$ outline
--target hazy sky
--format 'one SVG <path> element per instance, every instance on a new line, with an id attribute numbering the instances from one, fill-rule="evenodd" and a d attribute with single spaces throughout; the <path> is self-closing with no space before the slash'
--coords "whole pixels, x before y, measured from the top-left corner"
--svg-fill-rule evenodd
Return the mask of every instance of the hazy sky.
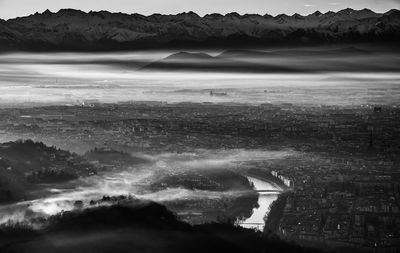
<path id="1" fill-rule="evenodd" d="M 201 15 L 218 12 L 223 14 L 236 11 L 241 14 L 248 13 L 270 14 L 274 15 L 282 13 L 291 14 L 295 13 L 308 14 L 318 10 L 325 12 L 331 10 L 335 11 L 349 7 L 356 9 L 368 8 L 378 12 L 383 12 L 395 8 L 400 9 L 400 0 L 0 0 L 0 18 L 5 19 L 32 14 L 36 12 L 42 12 L 47 9 L 55 12 L 63 8 L 69 8 L 80 9 L 85 11 L 96 10 L 107 10 L 112 12 L 139 13 L 147 15 L 154 13 L 173 14 L 186 11 L 193 11 Z"/>

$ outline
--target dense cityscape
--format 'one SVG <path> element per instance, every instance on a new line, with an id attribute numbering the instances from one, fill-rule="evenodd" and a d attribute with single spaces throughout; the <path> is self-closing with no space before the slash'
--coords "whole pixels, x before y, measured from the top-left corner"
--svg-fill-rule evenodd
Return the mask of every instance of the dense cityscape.
<path id="1" fill-rule="evenodd" d="M 70 160 L 77 159 L 72 157 L 82 155 L 89 162 L 92 169 L 85 173 L 89 176 L 111 167 L 126 166 L 133 163 L 140 164 L 140 157 L 133 161 L 123 154 L 135 152 L 154 154 L 162 152 L 193 152 L 197 150 L 286 150 L 290 155 L 273 159 L 236 160 L 234 166 L 228 167 L 221 174 L 204 171 L 163 171 L 162 179 L 151 184 L 152 190 L 180 186 L 188 189 L 222 191 L 230 189 L 251 191 L 249 183 L 238 175 L 248 174 L 255 175 L 280 185 L 285 191 L 278 196 L 266 218 L 264 233 L 271 231 L 288 240 L 294 240 L 300 244 L 322 248 L 354 248 L 360 250 L 381 250 L 394 253 L 400 242 L 400 184 L 399 162 L 400 110 L 396 106 L 366 105 L 349 107 L 329 106 L 299 106 L 290 104 L 253 106 L 241 104 L 225 105 L 187 103 L 173 104 L 151 102 L 105 104 L 91 102 L 83 105 L 4 109 L 0 110 L 0 139 L 5 142 L 17 136 L 21 139 L 43 140 L 47 143 L 72 152 Z M 166 205 L 177 213 L 183 220 L 196 224 L 218 220 L 232 220 L 248 216 L 256 202 L 254 195 L 248 194 L 240 198 L 220 198 L 216 200 L 176 201 L 167 201 Z M 226 182 L 241 182 L 241 188 L 230 185 Z M 53 165 L 55 170 L 63 168 L 63 162 Z M 107 159 L 103 157 L 111 154 L 119 159 Z"/>

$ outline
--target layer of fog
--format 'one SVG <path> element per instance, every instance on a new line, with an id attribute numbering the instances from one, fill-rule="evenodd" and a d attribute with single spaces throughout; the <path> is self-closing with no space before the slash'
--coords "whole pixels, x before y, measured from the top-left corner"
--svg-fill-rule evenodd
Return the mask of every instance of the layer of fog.
<path id="1" fill-rule="evenodd" d="M 262 150 L 246 150 L 238 149 L 236 150 L 197 150 L 191 153 L 163 153 L 154 155 L 137 153 L 131 155 L 144 157 L 150 162 L 140 165 L 136 165 L 124 170 L 119 169 L 94 176 L 76 180 L 62 188 L 55 188 L 50 186 L 46 195 L 37 199 L 4 206 L 0 206 L 0 223 L 28 221 L 39 217 L 43 217 L 74 209 L 75 201 L 80 200 L 84 202 L 84 207 L 88 208 L 90 200 L 98 200 L 105 196 L 131 196 L 139 199 L 155 201 L 160 203 L 172 201 L 229 198 L 233 198 L 239 195 L 249 193 L 237 190 L 221 191 L 191 190 L 180 187 L 155 190 L 149 190 L 148 187 L 151 183 L 159 181 L 163 175 L 174 175 L 187 171 L 230 169 L 231 170 L 241 171 L 246 169 L 246 165 L 241 164 L 245 162 L 258 161 L 262 160 L 271 162 L 299 154 L 291 150 L 274 151 Z"/>
<path id="2" fill-rule="evenodd" d="M 173 53 L 172 51 L 155 51 L 108 53 L 60 53 L 30 54 L 24 53 L 0 55 L 0 106 L 39 104 L 80 104 L 87 100 L 110 103 L 132 101 L 155 101 L 173 103 L 185 102 L 242 103 L 258 104 L 267 103 L 288 103 L 342 105 L 356 105 L 370 103 L 396 104 L 400 99 L 400 68 L 400 54 L 393 52 L 379 52 L 350 50 L 314 52 L 304 51 L 251 52 L 242 51 L 236 52 L 205 52 L 211 55 L 199 60 L 197 55 L 173 58 L 173 63 L 178 63 L 181 67 L 197 63 L 215 71 L 205 71 L 201 68 L 193 72 L 193 66 L 188 69 L 177 69 L 146 71 L 141 68 L 147 64 L 161 60 Z M 223 92 L 223 96 L 211 96 L 210 91 Z M 371 93 L 370 89 L 380 88 L 384 93 Z M 297 70 L 292 72 L 279 72 L 279 69 L 292 69 Z M 257 73 L 242 70 L 251 70 L 253 67 Z"/>

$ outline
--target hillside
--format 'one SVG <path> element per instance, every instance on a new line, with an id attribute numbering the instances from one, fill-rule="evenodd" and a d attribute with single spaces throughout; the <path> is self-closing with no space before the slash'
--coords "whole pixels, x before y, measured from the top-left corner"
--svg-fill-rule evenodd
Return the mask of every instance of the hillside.
<path id="1" fill-rule="evenodd" d="M 8 50 L 78 50 L 82 51 L 101 50 L 114 50 L 164 47 L 168 48 L 191 47 L 219 47 L 260 45 L 265 46 L 271 45 L 332 43 L 373 42 L 399 41 L 400 35 L 400 10 L 392 10 L 385 13 L 375 13 L 367 9 L 360 10 L 346 9 L 336 12 L 322 13 L 318 12 L 305 16 L 297 14 L 290 16 L 283 14 L 277 16 L 248 14 L 242 15 L 231 13 L 225 15 L 217 14 L 211 14 L 201 17 L 192 12 L 169 15 L 154 14 L 149 16 L 134 14 L 112 13 L 105 11 L 87 13 L 79 10 L 63 9 L 56 13 L 48 11 L 24 17 L 7 20 L 0 20 L 0 47 L 3 51 Z"/>
<path id="2" fill-rule="evenodd" d="M 40 142 L 34 142 L 30 140 L 23 141 L 9 142 L 0 144 L 0 202 L 9 202 L 26 198 L 26 194 L 27 190 L 37 184 L 44 183 L 59 183 L 78 178 L 80 176 L 86 176 L 96 174 L 96 169 L 83 158 L 75 154 L 53 147 L 49 147 Z"/>
<path id="3" fill-rule="evenodd" d="M 142 157 L 137 157 L 127 153 L 120 151 L 110 149 L 102 148 L 96 148 L 92 150 L 91 150 L 84 154 L 84 158 L 88 160 L 89 161 L 97 163 L 104 165 L 125 166 L 130 166 L 144 163 L 149 162 L 148 160 Z"/>
<path id="4" fill-rule="evenodd" d="M 192 226 L 177 220 L 173 214 L 161 205 L 153 203 L 138 203 L 133 205 L 119 205 L 108 207 L 101 207 L 80 211 L 68 212 L 49 218 L 47 227 L 43 230 L 35 231 L 22 227 L 0 227 L 0 237 L 5 238 L 0 244 L 0 251 L 5 253 L 12 252 L 27 252 L 31 253 L 40 252 L 73 252 L 77 253 L 82 252 L 172 252 L 176 253 L 183 252 L 267 252 L 271 253 L 280 252 L 320 252 L 316 250 L 303 248 L 294 244 L 282 241 L 274 236 L 266 236 L 260 233 L 227 224 L 211 224 Z"/>
<path id="5" fill-rule="evenodd" d="M 26 183 L 24 175 L 20 171 L 13 169 L 9 162 L 4 159 L 0 156 L 0 204 L 3 203 L 10 202 L 14 200 L 23 198 L 22 190 L 25 186 Z"/>

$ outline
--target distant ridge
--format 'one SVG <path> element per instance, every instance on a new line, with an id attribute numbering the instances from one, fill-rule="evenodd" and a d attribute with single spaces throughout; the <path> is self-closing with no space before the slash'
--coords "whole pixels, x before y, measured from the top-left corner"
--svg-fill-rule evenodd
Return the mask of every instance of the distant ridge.
<path id="1" fill-rule="evenodd" d="M 400 40 L 400 11 L 394 9 L 384 13 L 376 13 L 367 9 L 358 10 L 346 9 L 336 12 L 322 13 L 318 11 L 306 16 L 295 14 L 291 16 L 281 14 L 276 16 L 252 14 L 241 15 L 237 13 L 222 14 L 209 14 L 202 17 L 193 12 L 182 13 L 174 15 L 167 15 L 155 14 L 147 16 L 136 14 L 111 13 L 106 11 L 92 12 L 87 13 L 79 10 L 69 9 L 63 9 L 55 13 L 48 11 L 27 16 L 8 20 L 0 20 L 0 50 L 32 50 L 36 51 L 61 50 L 93 51 L 100 50 L 122 50 L 146 48 L 215 47 L 233 47 L 258 45 L 262 46 L 277 45 L 293 45 L 364 42 L 391 42 Z"/>
<path id="2" fill-rule="evenodd" d="M 399 61 L 394 59 L 390 64 L 381 64 L 379 55 L 385 54 L 388 55 L 398 54 L 398 50 L 394 50 L 389 47 L 385 47 L 385 51 L 381 51 L 380 47 L 374 47 L 368 46 L 364 47 L 348 46 L 340 47 L 322 47 L 290 48 L 275 50 L 271 50 L 231 49 L 227 49 L 214 56 L 204 53 L 195 53 L 182 51 L 142 66 L 139 70 L 146 71 L 152 70 L 161 71 L 212 72 L 239 73 L 309 73 L 326 72 L 349 71 L 365 72 L 376 71 L 389 72 L 398 70 Z M 303 59 L 300 63 L 295 59 Z"/>
<path id="3" fill-rule="evenodd" d="M 194 72 L 198 71 L 215 72 L 231 72 L 266 73 L 272 73 L 305 72 L 285 66 L 281 66 L 270 64 L 267 61 L 261 64 L 252 62 L 240 61 L 230 58 L 229 51 L 226 51 L 215 57 L 213 57 L 205 53 L 195 53 L 181 52 L 173 54 L 158 61 L 148 64 L 141 68 L 141 70 L 146 70 L 189 71 Z M 240 56 L 258 55 L 258 51 L 242 50 Z M 236 50 L 232 50 L 233 52 L 237 52 Z M 260 53 L 262 58 L 262 53 Z"/>
<path id="4" fill-rule="evenodd" d="M 205 53 L 193 53 L 184 52 L 180 52 L 173 54 L 163 59 L 172 61 L 177 60 L 182 60 L 186 59 L 191 60 L 189 59 L 203 60 L 201 59 L 208 60 L 213 58 L 213 57 Z"/>

